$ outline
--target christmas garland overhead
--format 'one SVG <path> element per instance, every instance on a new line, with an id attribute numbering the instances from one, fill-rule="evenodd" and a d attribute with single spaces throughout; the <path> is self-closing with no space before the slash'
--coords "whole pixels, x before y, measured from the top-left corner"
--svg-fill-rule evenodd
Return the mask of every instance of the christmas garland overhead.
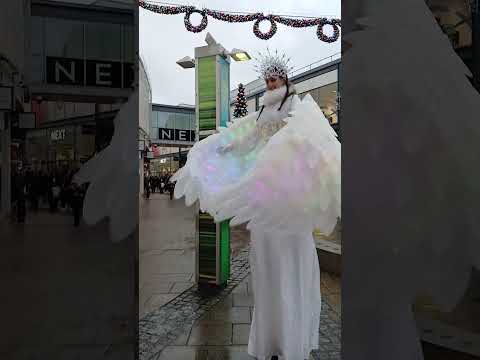
<path id="1" fill-rule="evenodd" d="M 191 32 L 197 33 L 205 30 L 208 24 L 208 15 L 215 19 L 231 23 L 249 22 L 254 21 L 253 29 L 254 35 L 261 39 L 267 40 L 274 36 L 277 31 L 277 22 L 286 26 L 298 28 L 317 26 L 317 37 L 322 41 L 328 43 L 332 43 L 338 40 L 340 32 L 341 23 L 339 19 L 315 18 L 302 19 L 292 18 L 276 15 L 265 15 L 262 13 L 256 13 L 243 15 L 227 13 L 222 11 L 207 9 L 198 9 L 194 6 L 176 6 L 156 5 L 148 3 L 142 0 L 139 0 L 139 6 L 147 10 L 161 14 L 170 15 L 185 13 L 184 22 L 186 29 Z M 201 15 L 202 19 L 199 25 L 193 25 L 190 20 L 192 13 L 197 13 Z M 260 22 L 265 21 L 270 22 L 270 31 L 263 33 L 260 29 Z M 334 30 L 331 36 L 325 35 L 323 28 L 328 25 Z"/>

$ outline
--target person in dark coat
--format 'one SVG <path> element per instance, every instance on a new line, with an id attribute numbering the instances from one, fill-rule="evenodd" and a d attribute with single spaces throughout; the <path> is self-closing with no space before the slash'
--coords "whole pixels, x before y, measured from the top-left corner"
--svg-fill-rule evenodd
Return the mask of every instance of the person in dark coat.
<path id="1" fill-rule="evenodd" d="M 175 184 L 171 181 L 170 180 L 171 176 L 169 176 L 167 181 L 166 190 L 169 192 L 170 200 L 173 200 L 174 191 L 175 187 Z"/>
<path id="2" fill-rule="evenodd" d="M 30 176 L 28 192 L 31 206 L 32 211 L 37 211 L 39 207 L 40 185 L 40 175 L 38 171 L 32 171 Z"/>
<path id="3" fill-rule="evenodd" d="M 83 205 L 84 194 L 82 188 L 77 184 L 73 182 L 70 187 L 71 191 L 71 205 L 74 218 L 74 226 L 77 227 L 79 226 Z"/>
<path id="4" fill-rule="evenodd" d="M 25 173 L 21 165 L 18 166 L 17 172 L 14 179 L 15 189 L 15 195 L 17 207 L 17 223 L 24 223 L 26 215 L 26 178 Z"/>
<path id="5" fill-rule="evenodd" d="M 49 190 L 50 210 L 52 212 L 56 212 L 58 208 L 58 206 L 60 195 L 61 188 L 60 187 L 58 181 L 56 177 L 52 177 Z"/>
<path id="6" fill-rule="evenodd" d="M 148 173 L 145 173 L 144 178 L 144 193 L 146 197 L 146 199 L 149 199 L 150 195 L 150 177 Z"/>

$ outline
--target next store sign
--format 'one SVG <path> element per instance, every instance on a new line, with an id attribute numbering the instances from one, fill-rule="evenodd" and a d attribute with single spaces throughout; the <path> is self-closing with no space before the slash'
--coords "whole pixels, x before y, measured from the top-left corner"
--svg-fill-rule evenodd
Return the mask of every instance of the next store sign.
<path id="1" fill-rule="evenodd" d="M 169 141 L 173 141 L 194 142 L 195 140 L 195 132 L 191 130 L 170 129 L 166 128 L 159 128 L 159 132 L 158 137 L 159 140 Z"/>
<path id="2" fill-rule="evenodd" d="M 134 79 L 134 73 L 133 64 L 129 63 L 125 63 L 108 61 L 86 60 L 81 59 L 50 57 L 47 57 L 46 67 L 47 75 L 47 83 L 54 84 L 100 87 L 125 88 L 132 86 Z"/>

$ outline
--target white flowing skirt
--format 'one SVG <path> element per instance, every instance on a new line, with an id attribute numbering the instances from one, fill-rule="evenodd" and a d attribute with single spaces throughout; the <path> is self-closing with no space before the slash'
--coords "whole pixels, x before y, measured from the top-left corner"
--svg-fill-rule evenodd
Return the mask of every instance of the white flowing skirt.
<path id="1" fill-rule="evenodd" d="M 251 228 L 251 237 L 250 260 L 254 302 L 254 310 L 248 346 L 248 353 L 260 360 L 270 360 L 271 356 L 277 355 L 280 360 L 301 360 L 308 359 L 311 350 L 318 348 L 319 338 L 319 326 L 321 305 L 320 282 L 320 272 L 318 259 L 312 234 L 309 230 L 302 233 L 290 234 L 280 231 L 267 231 L 261 228 Z"/>

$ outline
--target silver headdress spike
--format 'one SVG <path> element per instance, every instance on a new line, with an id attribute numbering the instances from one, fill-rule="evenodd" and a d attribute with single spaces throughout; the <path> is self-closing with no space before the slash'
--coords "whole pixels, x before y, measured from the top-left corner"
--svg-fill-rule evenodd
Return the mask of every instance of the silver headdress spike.
<path id="1" fill-rule="evenodd" d="M 266 55 L 259 52 L 259 56 L 254 60 L 257 60 L 257 65 L 256 63 L 255 68 L 260 75 L 263 79 L 267 79 L 273 77 L 278 77 L 286 79 L 289 72 L 294 68 L 289 66 L 290 58 L 287 58 L 285 54 L 279 55 L 278 50 L 275 50 L 275 54 L 273 56 L 268 47 L 267 46 Z"/>

